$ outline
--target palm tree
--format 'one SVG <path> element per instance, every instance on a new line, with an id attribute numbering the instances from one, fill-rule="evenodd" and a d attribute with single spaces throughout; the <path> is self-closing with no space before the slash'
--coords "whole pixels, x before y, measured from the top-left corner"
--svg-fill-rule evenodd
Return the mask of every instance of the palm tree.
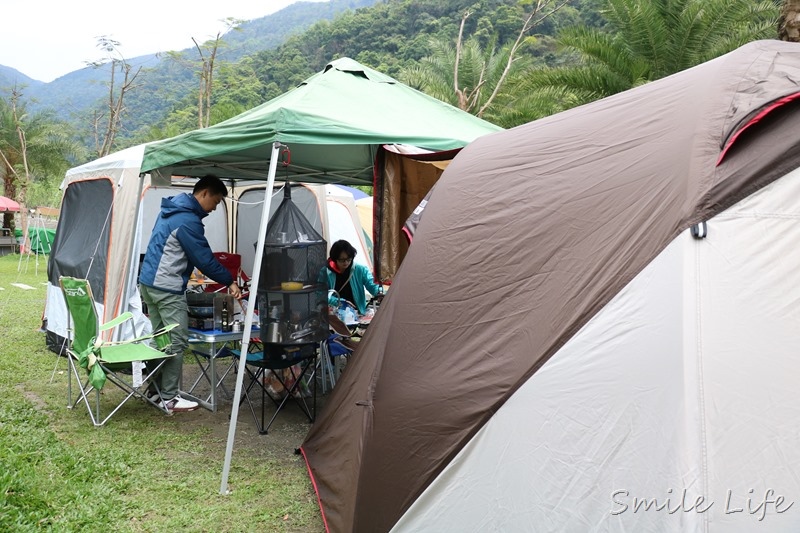
<path id="1" fill-rule="evenodd" d="M 717 57 L 753 40 L 776 37 L 777 6 L 773 0 L 605 0 L 601 14 L 607 19 L 610 32 L 584 27 L 568 28 L 559 33 L 557 41 L 561 48 L 572 55 L 574 60 L 565 66 L 534 71 L 513 88 L 514 107 L 529 120 L 608 96 L 669 75 Z"/>
<path id="2" fill-rule="evenodd" d="M 476 35 L 464 38 L 465 23 L 472 14 L 471 8 L 463 13 L 455 44 L 436 37 L 430 41 L 431 54 L 421 60 L 419 64 L 405 69 L 400 74 L 401 81 L 428 94 L 470 113 L 501 125 L 498 119 L 505 114 L 505 85 L 530 66 L 532 62 L 530 57 L 520 53 L 528 42 L 532 31 L 569 4 L 570 0 L 538 0 L 534 2 L 521 2 L 518 7 L 522 22 L 515 41 L 503 44 L 498 50 L 495 45 L 497 34 L 489 31 L 494 37 L 484 46 Z"/>
<path id="3" fill-rule="evenodd" d="M 34 180 L 45 180 L 49 177 L 61 178 L 72 162 L 84 157 L 87 150 L 69 137 L 69 128 L 45 113 L 28 114 L 19 89 L 13 88 L 9 100 L 0 99 L 0 178 L 3 184 L 4 194 L 25 206 L 27 189 Z M 5 213 L 3 219 L 3 227 L 14 227 L 13 213 Z"/>
<path id="4" fill-rule="evenodd" d="M 473 36 L 468 38 L 458 47 L 447 39 L 430 39 L 431 54 L 417 64 L 402 71 L 399 77 L 402 82 L 427 94 L 477 116 L 491 117 L 493 111 L 490 99 L 504 74 L 510 53 L 509 47 L 498 50 L 488 47 L 484 49 L 477 38 Z M 510 72 L 511 76 L 525 65 L 524 61 L 516 61 L 511 64 Z"/>

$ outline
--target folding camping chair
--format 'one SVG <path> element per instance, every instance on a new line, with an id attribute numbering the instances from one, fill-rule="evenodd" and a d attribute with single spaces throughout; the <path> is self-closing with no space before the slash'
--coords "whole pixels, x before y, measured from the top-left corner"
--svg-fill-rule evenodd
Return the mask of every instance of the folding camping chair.
<path id="1" fill-rule="evenodd" d="M 96 311 L 89 280 L 62 276 L 59 281 L 69 314 L 68 336 L 72 339 L 66 349 L 69 363 L 68 398 L 68 408 L 72 408 L 80 402 L 85 404 L 94 426 L 102 426 L 132 397 L 139 398 L 169 414 L 168 409 L 159 407 L 160 393 L 152 400 L 145 392 L 150 384 L 158 390 L 152 380 L 167 358 L 173 356 L 163 352 L 171 343 L 169 331 L 178 325 L 173 324 L 149 335 L 126 341 L 103 341 L 99 336 L 133 319 L 133 314 L 127 312 L 100 326 Z M 114 406 L 110 394 L 103 394 L 106 398 L 104 403 L 111 404 L 109 413 L 101 416 L 101 392 L 106 382 L 111 382 L 123 391 L 124 397 Z M 80 392 L 76 402 L 72 402 L 72 380 L 74 376 Z M 85 369 L 88 375 L 85 381 L 81 379 L 79 367 Z M 155 340 L 158 349 L 153 348 L 145 342 Z M 94 408 L 90 402 L 90 394 L 94 391 Z"/>
<path id="2" fill-rule="evenodd" d="M 337 315 L 330 313 L 328 317 L 329 328 L 331 332 L 327 339 L 320 343 L 320 355 L 318 366 L 320 373 L 320 379 L 322 383 L 322 395 L 326 394 L 328 381 L 332 390 L 336 382 L 341 372 L 341 364 L 336 363 L 344 360 L 348 360 L 357 346 L 357 341 L 352 340 L 350 331 L 346 324 L 339 319 Z"/>
<path id="3" fill-rule="evenodd" d="M 227 252 L 214 252 L 215 258 L 227 269 L 239 286 L 245 298 L 246 292 L 249 287 L 249 278 L 241 268 L 241 255 Z M 227 288 L 222 285 L 215 283 L 210 283 L 203 288 L 203 292 L 219 292 Z"/>
<path id="4" fill-rule="evenodd" d="M 244 398 L 251 411 L 259 433 L 266 434 L 279 413 L 291 398 L 296 403 L 311 423 L 314 421 L 316 410 L 316 382 L 314 378 L 317 356 L 317 344 L 307 344 L 296 346 L 288 346 L 264 344 L 261 350 L 248 353 L 245 368 L 250 381 L 244 391 Z M 251 392 L 256 386 L 261 393 L 261 413 L 260 420 L 256 413 Z M 265 425 L 267 397 L 274 403 L 276 409 L 270 420 Z M 313 391 L 311 405 L 307 402 L 305 386 L 306 375 Z M 273 380 L 278 386 L 278 391 L 271 390 L 267 382 Z M 231 350 L 235 360 L 242 356 L 239 350 Z M 250 346 L 257 346 L 257 342 Z"/>

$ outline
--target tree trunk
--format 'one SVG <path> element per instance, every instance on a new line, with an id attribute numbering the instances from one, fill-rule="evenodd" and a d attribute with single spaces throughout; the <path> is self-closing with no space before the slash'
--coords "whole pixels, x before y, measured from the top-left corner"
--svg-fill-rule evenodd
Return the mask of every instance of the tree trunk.
<path id="1" fill-rule="evenodd" d="M 6 168 L 4 175 L 4 186 L 3 195 L 13 200 L 16 196 L 16 189 L 14 181 L 13 169 Z M 15 228 L 14 212 L 3 212 L 3 216 L 1 226 L 5 228 L 10 228 L 12 232 Z"/>
<path id="2" fill-rule="evenodd" d="M 781 15 L 778 21 L 778 35 L 780 40 L 794 42 L 800 42 L 800 0 L 784 0 L 781 11 Z"/>

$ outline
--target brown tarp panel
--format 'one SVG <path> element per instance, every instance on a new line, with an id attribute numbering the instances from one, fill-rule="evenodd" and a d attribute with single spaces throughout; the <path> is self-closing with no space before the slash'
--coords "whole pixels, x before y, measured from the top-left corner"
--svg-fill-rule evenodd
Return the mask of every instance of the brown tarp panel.
<path id="1" fill-rule="evenodd" d="M 302 447 L 330 531 L 387 532 L 427 486 L 515 390 L 677 236 L 693 224 L 705 220 L 800 165 L 800 105 L 793 101 L 776 109 L 738 137 L 719 166 L 715 165 L 728 138 L 771 103 L 800 91 L 800 44 L 764 41 L 749 44 L 716 60 L 621 94 L 532 123 L 477 139 L 458 154 L 439 181 L 395 281 L 366 335 Z"/>
<path id="2" fill-rule="evenodd" d="M 376 266 L 375 278 L 385 283 L 392 280 L 408 250 L 408 242 L 403 233 L 403 225 L 407 219 L 433 186 L 458 150 L 425 154 L 407 155 L 390 152 L 383 148 L 379 152 L 378 168 L 382 175 L 374 189 L 374 216 L 377 221 L 373 242 L 375 243 L 376 257 L 374 262 Z"/>

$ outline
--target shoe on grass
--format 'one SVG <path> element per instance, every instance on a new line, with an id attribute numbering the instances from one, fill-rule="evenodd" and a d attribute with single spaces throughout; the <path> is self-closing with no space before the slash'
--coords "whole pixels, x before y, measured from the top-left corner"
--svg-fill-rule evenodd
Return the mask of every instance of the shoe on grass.
<path id="1" fill-rule="evenodd" d="M 170 412 L 187 412 L 195 410 L 199 407 L 199 403 L 185 399 L 180 396 L 176 396 L 171 399 L 162 401 L 158 403 L 159 407 Z"/>

